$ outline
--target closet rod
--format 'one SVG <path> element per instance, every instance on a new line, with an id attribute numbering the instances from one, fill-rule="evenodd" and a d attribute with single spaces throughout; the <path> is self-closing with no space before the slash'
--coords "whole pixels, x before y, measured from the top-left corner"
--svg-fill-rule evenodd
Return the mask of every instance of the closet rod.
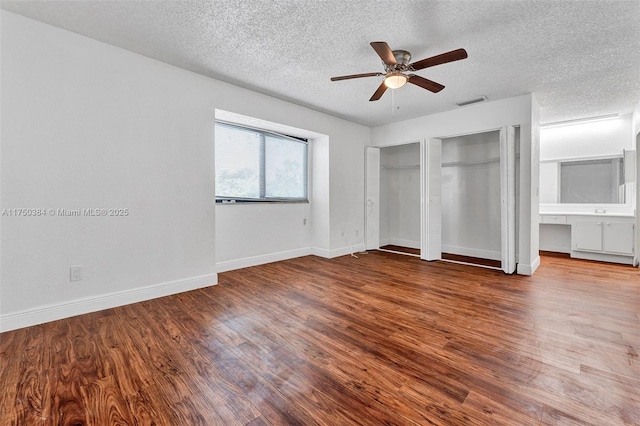
<path id="1" fill-rule="evenodd" d="M 491 158 L 483 160 L 474 161 L 466 162 L 462 161 L 458 162 L 452 162 L 442 163 L 442 167 L 470 166 L 479 165 L 494 163 L 499 163 L 500 161 L 500 157 L 494 157 L 496 158 Z"/>

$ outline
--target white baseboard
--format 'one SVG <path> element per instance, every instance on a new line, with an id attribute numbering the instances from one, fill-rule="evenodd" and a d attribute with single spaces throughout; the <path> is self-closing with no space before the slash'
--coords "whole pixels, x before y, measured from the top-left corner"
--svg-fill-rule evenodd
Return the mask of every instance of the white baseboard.
<path id="1" fill-rule="evenodd" d="M 534 260 L 531 265 L 526 265 L 518 262 L 516 274 L 523 275 L 531 276 L 537 270 L 540 265 L 540 258 L 538 255 Z"/>
<path id="2" fill-rule="evenodd" d="M 314 249 L 310 248 L 303 248 L 298 249 L 250 257 L 220 262 L 216 263 L 216 269 L 218 273 L 254 266 L 280 261 L 298 257 L 306 256 L 314 253 Z"/>
<path id="3" fill-rule="evenodd" d="M 355 245 L 329 250 L 316 248 L 312 248 L 311 254 L 319 256 L 325 258 L 329 258 L 329 259 L 341 256 L 352 254 L 356 254 L 361 251 L 365 251 L 365 243 L 360 243 Z"/>
<path id="4" fill-rule="evenodd" d="M 157 298 L 214 285 L 218 282 L 217 273 L 181 280 L 163 283 L 91 297 L 73 300 L 57 304 L 47 305 L 5 315 L 0 318 L 0 332 L 8 331 L 93 312 Z"/>
<path id="5" fill-rule="evenodd" d="M 389 238 L 387 244 L 390 245 L 394 245 L 402 247 L 417 249 L 421 249 L 420 242 L 420 241 L 401 239 Z"/>
<path id="6" fill-rule="evenodd" d="M 561 253 L 570 254 L 571 252 L 571 246 L 561 245 L 548 244 L 543 247 L 542 244 L 539 249 L 542 251 L 547 251 Z"/>
<path id="7" fill-rule="evenodd" d="M 571 258 L 608 262 L 632 265 L 634 264 L 634 256 L 615 255 L 600 253 L 595 253 L 579 251 L 571 251 Z"/>
<path id="8" fill-rule="evenodd" d="M 475 249 L 463 247 L 452 246 L 448 246 L 442 245 L 442 252 L 447 253 L 460 255 L 480 258 L 484 259 L 497 260 L 501 260 L 501 254 L 499 251 L 495 251 Z"/>

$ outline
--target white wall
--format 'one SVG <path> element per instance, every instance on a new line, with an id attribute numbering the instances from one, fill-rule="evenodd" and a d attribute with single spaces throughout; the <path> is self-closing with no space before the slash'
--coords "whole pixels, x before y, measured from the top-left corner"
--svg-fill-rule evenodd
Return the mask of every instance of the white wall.
<path id="1" fill-rule="evenodd" d="M 616 119 L 545 128 L 540 129 L 540 157 L 541 161 L 564 159 L 597 157 L 622 155 L 623 150 L 631 150 L 635 149 L 629 135 L 631 131 L 631 115 L 623 115 Z"/>
<path id="2" fill-rule="evenodd" d="M 3 97 L 2 82 L 3 81 L 2 76 L 2 65 L 3 61 L 1 51 L 2 53 L 2 24 L 4 11 L 0 8 L 0 166 L 1 168 L 2 156 L 2 146 L 1 141 L 3 140 L 2 111 L 2 101 Z M 2 332 L 3 328 L 2 324 L 3 320 L 2 309 L 2 275 L 0 272 L 0 332 Z M 1 268 L 2 250 L 2 219 L 0 215 L 0 266 Z M 0 172 L 0 190 L 2 187 L 2 175 Z M 2 206 L 2 202 L 1 189 L 0 192 L 0 209 Z"/>
<path id="3" fill-rule="evenodd" d="M 297 253 L 304 249 L 331 256 L 351 250 L 339 235 L 343 227 L 353 234 L 350 244 L 361 245 L 364 216 L 364 146 L 369 143 L 369 128 L 188 72 L 3 10 L 1 31 L 2 81 L 2 132 L 0 174 L 2 208 L 80 209 L 85 208 L 128 208 L 127 217 L 0 217 L 2 241 L 0 282 L 2 286 L 0 329 L 5 330 L 216 283 L 216 260 L 245 259 L 281 251 Z M 217 108 L 316 132 L 327 136 L 318 143 L 324 150 L 319 156 L 321 172 L 312 189 L 318 198 L 309 205 L 263 206 L 220 206 L 218 220 L 214 206 L 213 119 Z M 248 232 L 247 239 L 234 238 L 249 223 L 258 224 L 266 217 L 278 217 L 265 233 Z M 221 244 L 226 252 L 218 254 L 215 245 L 215 227 L 227 221 Z M 69 283 L 69 267 L 82 265 L 85 279 Z M 302 218 L 309 216 L 309 226 L 302 226 Z M 318 230 L 308 228 L 319 221 Z"/>
<path id="4" fill-rule="evenodd" d="M 372 146 L 382 146 L 399 144 L 413 140 L 427 140 L 493 130 L 510 125 L 520 125 L 521 158 L 520 163 L 522 177 L 520 181 L 519 255 L 518 273 L 532 274 L 539 264 L 538 245 L 538 201 L 537 194 L 539 178 L 538 162 L 539 158 L 538 122 L 539 124 L 538 105 L 534 95 L 529 94 L 511 98 L 467 106 L 462 108 L 372 128 Z"/>
<path id="5" fill-rule="evenodd" d="M 216 263 L 218 272 L 265 263 L 310 254 L 311 243 L 311 225 L 309 204 L 303 203 L 288 204 L 268 203 L 243 204 L 216 204 L 216 221 L 215 225 L 216 239 Z M 303 219 L 307 219 L 306 225 Z"/>
<path id="6" fill-rule="evenodd" d="M 420 249 L 420 204 L 421 200 L 420 187 L 420 143 L 414 143 L 381 148 L 380 201 L 380 237 L 381 245 L 389 244 Z"/>
<path id="7" fill-rule="evenodd" d="M 101 308 L 127 300 L 145 298 L 216 283 L 213 228 L 214 212 L 211 196 L 213 189 L 212 106 L 201 77 L 5 11 L 2 16 L 2 119 L 1 200 L 3 209 L 31 208 L 47 210 L 46 217 L 1 217 L 2 245 L 1 265 L 3 330 Z M 63 217 L 51 214 L 52 209 L 128 208 L 127 217 Z M 71 265 L 82 266 L 84 279 L 70 284 L 69 277 Z"/>
<path id="8" fill-rule="evenodd" d="M 637 203 L 640 202 L 640 186 L 639 182 L 640 170 L 640 100 L 632 112 L 632 130 L 631 137 L 632 141 L 635 141 L 636 157 L 636 208 L 635 212 L 636 216 L 636 248 L 640 248 L 640 215 L 638 212 Z"/>

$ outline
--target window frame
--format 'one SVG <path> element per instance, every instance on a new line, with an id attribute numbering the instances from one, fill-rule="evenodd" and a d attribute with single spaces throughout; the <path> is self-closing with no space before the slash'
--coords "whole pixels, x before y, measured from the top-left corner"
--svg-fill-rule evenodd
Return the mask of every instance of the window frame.
<path id="1" fill-rule="evenodd" d="M 241 197 L 231 196 L 219 196 L 216 192 L 214 201 L 219 204 L 254 203 L 309 203 L 309 169 L 310 159 L 309 140 L 305 138 L 250 126 L 221 120 L 215 120 L 214 127 L 221 126 L 259 133 L 260 138 L 259 157 L 259 186 L 260 198 Z M 304 164 L 303 162 L 304 177 L 303 181 L 304 187 L 304 197 L 266 197 L 266 136 L 269 136 L 294 142 L 303 144 L 305 147 Z M 214 180 L 214 191 L 217 191 L 217 186 Z M 217 155 L 215 161 L 217 161 Z"/>

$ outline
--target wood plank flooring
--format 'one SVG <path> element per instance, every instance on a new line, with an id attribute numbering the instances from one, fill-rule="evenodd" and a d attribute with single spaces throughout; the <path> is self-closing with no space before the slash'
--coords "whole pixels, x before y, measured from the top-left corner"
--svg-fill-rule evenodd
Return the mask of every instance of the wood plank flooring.
<path id="1" fill-rule="evenodd" d="M 426 262 L 407 256 L 373 251 L 355 258 L 347 256 L 329 260 L 311 256 L 220 274 L 217 286 L 0 334 L 0 425 L 537 425 L 640 425 L 640 271 L 632 267 L 545 256 L 537 273 L 533 277 L 506 276 L 502 272 L 443 262 Z"/>
<path id="2" fill-rule="evenodd" d="M 474 257 L 447 253 L 441 253 L 441 259 L 446 260 L 464 263 L 472 265 L 486 266 L 494 268 L 501 269 L 501 261 Z M 391 245 L 380 246 L 380 251 L 386 251 L 395 252 L 401 254 L 407 254 L 416 256 L 420 256 L 420 249 L 416 249 L 407 247 Z"/>

